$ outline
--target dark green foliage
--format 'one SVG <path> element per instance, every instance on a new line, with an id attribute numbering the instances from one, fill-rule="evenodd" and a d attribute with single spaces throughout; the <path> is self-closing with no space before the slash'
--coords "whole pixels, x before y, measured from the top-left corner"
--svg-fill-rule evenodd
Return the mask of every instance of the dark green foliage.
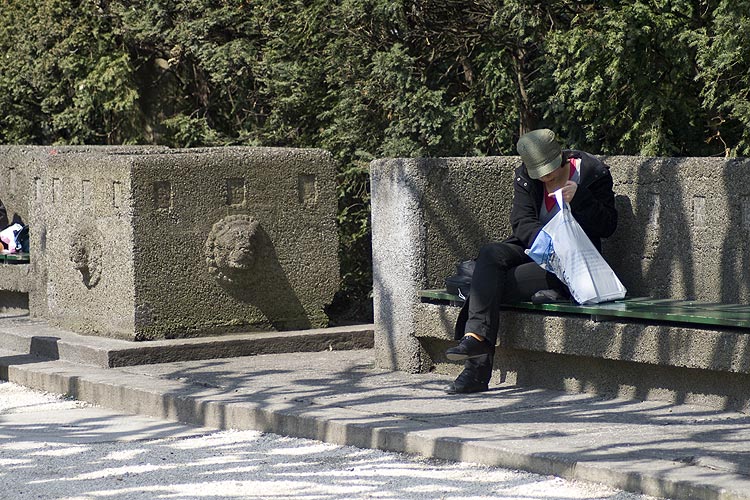
<path id="1" fill-rule="evenodd" d="M 140 90 L 135 79 L 135 65 L 126 48 L 114 33 L 112 21 L 95 3 L 63 0 L 39 2 L 3 0 L 0 20 L 0 142 L 43 144 L 55 142 L 70 143 L 126 143 L 143 141 L 140 131 L 141 111 L 138 102 Z"/>
<path id="2" fill-rule="evenodd" d="M 341 230 L 342 292 L 331 310 L 341 320 L 345 315 L 365 316 L 371 287 L 369 222 L 368 164 L 373 158 L 391 156 L 514 154 L 514 144 L 520 133 L 543 125 L 555 129 L 567 145 L 599 153 L 662 155 L 746 155 L 750 147 L 750 0 L 645 0 L 586 2 L 561 0 L 61 0 L 0 0 L 0 143 L 91 144 L 153 143 L 179 147 L 229 144 L 327 148 L 339 162 L 339 222 Z"/>
<path id="3" fill-rule="evenodd" d="M 695 65 L 698 69 L 697 79 L 700 84 L 701 107 L 707 125 L 706 140 L 713 148 L 730 156 L 750 154 L 750 49 L 750 0 L 724 0 L 719 2 L 711 2 L 713 8 L 710 16 L 704 15 L 705 23 L 700 29 L 684 33 L 682 37 L 696 53 Z"/>
<path id="4" fill-rule="evenodd" d="M 550 93 L 551 99 L 543 111 L 547 122 L 558 124 L 557 129 L 574 144 L 600 151 L 635 154 L 677 156 L 710 154 L 704 143 L 705 116 L 701 116 L 700 88 L 696 81 L 695 53 L 681 35 L 699 29 L 705 20 L 690 2 L 652 1 L 636 1 L 615 4 L 592 15 L 583 15 L 575 18 L 568 29 L 556 32 L 549 37 L 547 71 L 558 76 Z"/>

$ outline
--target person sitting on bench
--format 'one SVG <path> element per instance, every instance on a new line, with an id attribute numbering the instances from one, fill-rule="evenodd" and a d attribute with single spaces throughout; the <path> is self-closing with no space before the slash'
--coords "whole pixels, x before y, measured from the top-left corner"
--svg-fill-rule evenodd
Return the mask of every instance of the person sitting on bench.
<path id="1" fill-rule="evenodd" d="M 601 239 L 610 236 L 616 228 L 618 216 L 615 206 L 612 178 L 608 166 L 590 154 L 575 150 L 562 150 L 552 130 L 540 129 L 523 134 L 516 145 L 523 162 L 514 173 L 514 195 L 510 218 L 513 233 L 507 240 L 486 244 L 480 249 L 472 279 L 470 295 L 463 306 L 456 325 L 455 336 L 461 343 L 445 351 L 448 360 L 465 361 L 464 369 L 446 391 L 453 394 L 472 393 L 486 391 L 491 377 L 496 342 L 500 328 L 499 304 L 531 300 L 536 293 L 544 302 L 567 298 L 570 294 L 564 284 L 553 274 L 544 270 L 527 256 L 523 250 L 530 248 L 540 230 L 559 210 L 552 193 L 561 188 L 565 202 L 569 203 L 573 215 L 597 249 L 601 252 Z"/>

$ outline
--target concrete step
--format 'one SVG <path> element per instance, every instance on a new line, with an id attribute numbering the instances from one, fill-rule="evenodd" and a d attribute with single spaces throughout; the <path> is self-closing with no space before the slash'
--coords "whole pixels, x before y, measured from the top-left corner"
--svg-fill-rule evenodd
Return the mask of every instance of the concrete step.
<path id="1" fill-rule="evenodd" d="M 6 314 L 0 317 L 0 343 L 5 349 L 46 359 L 67 361 L 73 363 L 107 368 L 178 361 L 196 360 L 293 352 L 309 352 L 331 350 L 368 349 L 373 346 L 373 324 L 295 331 L 273 332 L 255 332 L 207 337 L 138 342 L 83 335 L 48 325 L 45 321 L 31 319 L 25 314 Z"/>
<path id="2" fill-rule="evenodd" d="M 219 429 L 247 429 L 315 439 L 338 444 L 416 454 L 433 458 L 479 463 L 606 484 L 617 488 L 677 500 L 750 500 L 750 440 L 744 439 L 750 430 L 750 415 L 695 406 L 636 401 L 496 384 L 488 392 L 465 396 L 446 395 L 443 389 L 449 378 L 434 374 L 411 374 L 378 370 L 372 367 L 373 350 L 352 350 L 278 354 L 142 365 L 107 369 L 39 358 L 5 351 L 0 352 L 0 378 L 29 387 L 64 394 L 115 410 Z"/>

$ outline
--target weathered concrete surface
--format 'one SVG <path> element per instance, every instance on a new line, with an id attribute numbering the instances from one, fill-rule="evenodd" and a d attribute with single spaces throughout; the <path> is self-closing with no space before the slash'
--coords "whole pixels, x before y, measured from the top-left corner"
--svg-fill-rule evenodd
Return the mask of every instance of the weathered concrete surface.
<path id="1" fill-rule="evenodd" d="M 8 314 L 0 318 L 0 345 L 7 349 L 44 358 L 106 368 L 146 364 L 291 352 L 307 352 L 371 348 L 373 344 L 373 325 L 368 324 L 285 332 L 283 336 L 275 332 L 255 332 L 183 339 L 158 340 L 147 342 L 138 342 L 94 336 L 85 336 L 57 327 L 50 326 L 46 321 L 30 318 L 24 315 Z"/>
<path id="2" fill-rule="evenodd" d="M 33 315 L 44 318 L 47 314 L 48 281 L 47 232 L 45 214 L 50 213 L 54 218 L 59 214 L 54 205 L 71 203 L 80 209 L 72 212 L 76 220 L 84 219 L 87 212 L 92 212 L 90 203 L 82 208 L 84 188 L 88 199 L 92 195 L 91 182 L 85 188 L 81 182 L 78 186 L 68 186 L 69 192 L 64 191 L 64 176 L 55 176 L 56 200 L 52 200 L 51 186 L 53 177 L 49 175 L 49 163 L 59 155 L 80 154 L 92 156 L 103 155 L 115 152 L 141 154 L 169 150 L 165 147 L 147 146 L 0 146 L 0 198 L 6 207 L 10 219 L 17 217 L 30 226 L 30 248 L 35 257 L 27 267 L 28 273 L 18 291 L 28 296 L 26 301 Z M 0 267 L 0 290 L 14 290 L 9 281 L 19 272 L 9 267 Z M 105 177 L 110 174 L 101 171 L 99 182 Z M 62 200 L 63 195 L 67 195 L 66 201 Z"/>
<path id="3" fill-rule="evenodd" d="M 143 156 L 133 160 L 134 174 L 133 196 L 137 212 L 134 219 L 135 244 L 136 335 L 148 338 L 179 336 L 199 332 L 242 330 L 248 327 L 283 330 L 295 330 L 328 325 L 323 306 L 330 303 L 339 284 L 338 239 L 336 223 L 335 165 L 329 153 L 321 150 L 254 148 L 219 148 L 202 151 L 184 150 L 162 155 Z M 217 224 L 233 216 L 250 216 L 260 223 L 251 249 L 256 260 L 247 264 L 251 269 L 223 281 L 208 271 L 206 244 Z M 242 253 L 247 242 L 235 238 L 230 229 L 215 240 L 215 266 L 226 275 L 244 262 L 233 262 L 234 253 Z M 154 202 L 154 188 L 167 182 L 171 185 L 173 200 L 169 208 L 149 207 Z M 239 225 L 236 231 L 247 231 Z M 164 293 L 165 283 L 170 293 Z"/>
<path id="4" fill-rule="evenodd" d="M 476 256 L 483 242 L 503 240 L 511 231 L 509 223 L 513 174 L 521 159 L 515 157 L 477 158 L 385 159 L 371 163 L 376 357 L 378 366 L 415 372 L 446 368 L 437 352 L 447 347 L 445 340 L 450 339 L 457 311 L 431 310 L 417 298 L 417 289 L 444 287 L 444 278 L 454 272 L 456 262 Z M 744 180 L 750 172 L 750 160 L 731 160 L 712 158 L 678 158 L 604 157 L 611 169 L 620 221 L 616 235 L 604 242 L 604 254 L 632 296 L 738 303 L 750 302 L 750 244 L 746 235 L 750 222 L 750 187 Z M 547 320 L 530 314 L 514 313 L 506 317 L 497 361 L 517 360 L 513 370 L 532 371 L 534 363 L 522 370 L 519 351 L 549 352 L 561 355 L 547 357 L 544 372 L 557 372 L 554 387 L 575 376 L 568 371 L 573 364 L 599 364 L 597 359 L 613 359 L 670 366 L 746 373 L 747 342 L 743 333 L 731 330 L 687 329 L 639 324 L 603 323 L 597 326 L 547 315 Z M 722 395 L 726 389 L 718 378 L 715 392 Z M 585 379 L 567 386 L 584 386 Z M 651 388 L 638 389 L 647 394 Z M 516 350 L 503 353 L 505 347 Z"/>
<path id="5" fill-rule="evenodd" d="M 3 280 L 2 291 L 15 292 L 27 294 L 33 288 L 31 268 L 31 264 L 0 264 L 0 274 Z"/>
<path id="6" fill-rule="evenodd" d="M 336 225 L 335 165 L 329 153 L 321 150 L 237 147 L 175 150 L 138 147 L 107 148 L 101 147 L 36 148 L 0 146 L 0 168 L 8 173 L 0 188 L 0 196 L 11 212 L 21 215 L 30 225 L 32 261 L 26 285 L 31 315 L 77 332 L 134 340 L 201 336 L 248 330 L 291 330 L 322 327 L 328 322 L 324 309 L 339 287 L 338 236 Z"/>
<path id="7" fill-rule="evenodd" d="M 420 304 L 416 291 L 420 289 L 444 287 L 444 278 L 452 273 L 457 262 L 474 256 L 484 242 L 503 239 L 510 233 L 509 212 L 512 195 L 512 176 L 519 159 L 511 157 L 483 157 L 477 158 L 387 159 L 372 161 L 371 168 L 374 309 L 376 329 L 376 358 L 379 366 L 415 372 L 429 369 L 431 361 L 415 339 L 415 313 Z"/>
<path id="8" fill-rule="evenodd" d="M 30 221 L 30 231 L 38 232 L 42 242 L 38 252 L 31 246 L 32 261 L 41 260 L 46 272 L 46 310 L 44 317 L 52 324 L 87 333 L 126 338 L 135 336 L 134 307 L 135 290 L 133 249 L 136 237 L 131 220 L 138 210 L 130 200 L 131 170 L 127 155 L 113 155 L 87 151 L 70 151 L 49 155 L 43 177 L 37 181 L 40 197 L 33 205 Z M 121 195 L 113 194 L 119 188 Z"/>
<path id="9" fill-rule="evenodd" d="M 423 363 L 419 345 L 414 336 L 406 333 L 414 331 L 414 309 L 418 302 L 417 290 L 424 285 L 425 233 L 420 216 L 422 199 L 419 195 L 425 188 L 425 180 L 414 167 L 414 163 L 407 160 L 393 160 L 386 169 L 371 168 L 371 192 L 378 195 L 371 200 L 373 255 L 373 281 L 376 353 L 379 365 L 411 372 L 418 371 Z"/>
<path id="10" fill-rule="evenodd" d="M 618 230 L 604 245 L 604 253 L 632 295 L 734 303 L 750 302 L 750 244 L 745 234 L 750 224 L 750 185 L 742 181 L 750 172 L 750 159 L 617 157 L 601 157 L 611 168 L 619 216 Z M 374 257 L 385 278 L 400 272 L 395 261 L 388 267 L 388 256 L 397 251 L 391 244 L 403 248 L 416 245 L 424 262 L 424 266 L 415 265 L 424 287 L 444 288 L 443 279 L 453 272 L 456 261 L 476 256 L 482 243 L 505 239 L 510 233 L 509 215 L 512 198 L 512 176 L 521 159 L 515 157 L 488 157 L 481 158 L 385 159 L 372 162 L 373 229 L 399 226 L 388 226 L 397 222 L 420 231 L 374 234 Z M 412 200 L 395 208 L 396 192 Z M 403 281 L 416 280 L 407 273 Z M 387 254 L 380 256 L 381 247 L 386 247 Z"/>
<path id="11" fill-rule="evenodd" d="M 117 410 L 218 428 L 252 429 L 363 447 L 418 454 L 431 457 L 501 466 L 601 483 L 628 490 L 678 500 L 745 500 L 750 498 L 750 441 L 742 437 L 750 431 L 750 418 L 745 414 L 696 406 L 637 401 L 494 384 L 486 394 L 459 397 L 447 395 L 442 391 L 449 378 L 438 374 L 412 374 L 379 370 L 372 366 L 372 350 L 273 355 L 173 363 L 109 369 L 82 366 L 60 361 L 47 361 L 6 351 L 0 353 L 0 376 L 13 382 L 50 392 L 61 393 Z"/>

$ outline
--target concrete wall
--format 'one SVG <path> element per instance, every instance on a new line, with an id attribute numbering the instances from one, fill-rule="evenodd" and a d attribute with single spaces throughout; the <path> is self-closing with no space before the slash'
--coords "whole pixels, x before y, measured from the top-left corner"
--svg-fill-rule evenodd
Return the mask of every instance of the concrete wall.
<path id="1" fill-rule="evenodd" d="M 747 303 L 750 299 L 750 246 L 748 236 L 750 225 L 750 185 L 745 180 L 750 173 L 750 159 L 686 158 L 646 158 L 612 157 L 605 159 L 612 171 L 620 220 L 618 230 L 605 244 L 604 253 L 632 295 L 648 295 L 660 298 L 675 298 L 732 303 Z"/>
<path id="2" fill-rule="evenodd" d="M 216 328 L 223 331 L 252 328 L 287 330 L 327 326 L 323 309 L 338 288 L 339 273 L 336 217 L 335 166 L 329 154 L 320 150 L 223 148 L 198 151 L 183 150 L 133 158 L 133 183 L 135 247 L 136 333 L 148 338 L 206 332 Z M 231 259 L 247 250 L 246 262 Z M 171 324 L 175 318 L 188 319 L 181 326 Z M 164 293 L 164 283 L 169 285 L 169 293 Z"/>
<path id="3" fill-rule="evenodd" d="M 373 255 L 377 364 L 383 367 L 417 372 L 440 367 L 439 351 L 447 347 L 455 320 L 452 309 L 435 310 L 419 301 L 415 293 L 422 288 L 444 288 L 444 278 L 453 273 L 457 261 L 476 256 L 483 242 L 503 239 L 510 233 L 509 214 L 512 197 L 513 170 L 521 163 L 518 157 L 482 158 L 384 159 L 371 163 L 373 238 Z M 615 235 L 604 242 L 604 254 L 632 296 L 740 303 L 750 301 L 750 244 L 747 237 L 750 226 L 750 186 L 745 180 L 750 172 L 750 163 L 747 159 L 604 157 L 612 172 L 620 221 Z M 535 338 L 534 314 L 512 313 L 526 319 L 501 334 L 501 346 L 517 353 L 527 350 L 548 351 L 547 346 L 581 345 L 580 325 L 565 324 L 562 318 L 553 319 L 559 326 L 546 325 Z M 666 353 L 681 352 L 702 334 L 665 332 L 657 346 L 643 348 L 656 351 L 633 362 L 650 363 L 660 358 L 665 366 L 674 364 Z M 711 366 L 725 366 L 726 345 L 744 346 L 739 332 L 731 332 L 730 338 L 720 338 L 706 350 L 717 359 Z M 568 349 L 561 350 L 570 355 L 600 357 L 596 347 L 580 352 Z M 626 349 L 621 359 L 631 360 Z"/>
<path id="4" fill-rule="evenodd" d="M 12 221 L 14 217 L 20 217 L 23 222 L 28 220 L 31 204 L 31 200 L 28 194 L 31 190 L 31 179 L 39 175 L 39 170 L 42 166 L 42 158 L 46 157 L 46 151 L 39 147 L 20 147 L 0 146 L 0 163 L 2 170 L 0 174 L 0 198 L 3 202 L 8 213 L 8 218 Z M 0 312 L 13 312 L 24 311 L 29 308 L 29 295 L 36 293 L 36 280 L 31 268 L 44 268 L 35 264 L 0 265 L 0 278 L 3 284 L 0 288 Z M 30 240 L 34 240 L 34 235 L 30 234 Z"/>
<path id="5" fill-rule="evenodd" d="M 325 326 L 328 322 L 323 310 L 339 286 L 338 241 L 336 224 L 335 165 L 327 151 L 261 148 L 219 148 L 172 150 L 165 148 L 50 148 L 4 147 L 0 149 L 0 169 L 4 170 L 6 182 L 0 188 L 0 198 L 30 224 L 32 260 L 28 267 L 29 308 L 32 315 L 79 332 L 132 339 L 147 339 L 192 336 L 253 329 L 294 329 Z"/>

